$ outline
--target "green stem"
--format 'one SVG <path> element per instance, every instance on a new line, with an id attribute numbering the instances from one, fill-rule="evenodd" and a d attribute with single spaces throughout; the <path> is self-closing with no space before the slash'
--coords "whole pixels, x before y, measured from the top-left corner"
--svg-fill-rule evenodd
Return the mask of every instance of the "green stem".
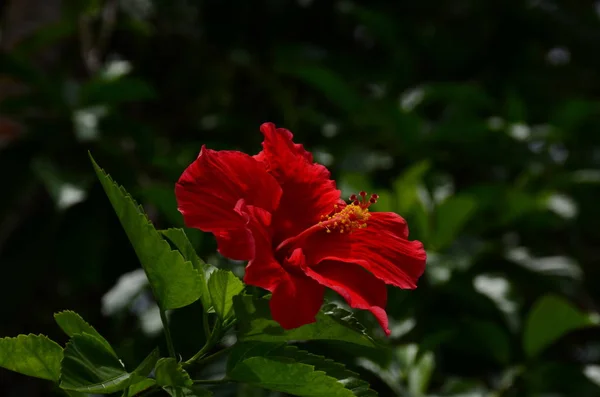
<path id="1" fill-rule="evenodd" d="M 209 323 L 209 319 L 206 310 L 203 310 L 203 324 L 205 335 L 206 340 L 208 341 L 210 337 L 211 333 Z"/>
<path id="2" fill-rule="evenodd" d="M 213 361 L 223 355 L 227 353 L 232 349 L 233 345 L 228 347 L 227 347 L 209 356 L 203 358 L 196 361 L 196 364 L 203 365 Z"/>
<path id="3" fill-rule="evenodd" d="M 159 308 L 161 320 L 163 325 L 168 350 L 171 357 L 176 358 L 176 355 L 171 335 L 167 317 L 166 316 L 166 311 L 161 308 Z"/>
<path id="4" fill-rule="evenodd" d="M 216 323 L 214 328 L 210 334 L 203 348 L 199 351 L 192 357 L 188 360 L 184 362 L 184 366 L 190 365 L 192 364 L 204 356 L 214 345 L 221 337 L 221 328 L 222 324 L 219 318 Z"/>
<path id="5" fill-rule="evenodd" d="M 222 384 L 234 382 L 232 380 L 223 378 L 225 379 L 207 380 L 193 380 L 193 383 L 196 384 Z"/>

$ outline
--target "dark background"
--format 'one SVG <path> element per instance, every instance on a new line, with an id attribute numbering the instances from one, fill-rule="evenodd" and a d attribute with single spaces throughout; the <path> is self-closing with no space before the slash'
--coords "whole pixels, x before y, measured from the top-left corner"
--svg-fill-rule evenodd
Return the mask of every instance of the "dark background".
<path id="1" fill-rule="evenodd" d="M 0 0 L 2 26 L 0 68 L 0 336 L 42 332 L 63 344 L 66 340 L 52 319 L 53 312 L 72 308 L 97 327 L 132 367 L 157 343 L 164 347 L 151 299 L 136 289 L 115 299 L 123 305 L 111 311 L 101 300 L 122 275 L 140 266 L 93 172 L 87 151 L 142 204 L 157 227 L 183 226 L 172 194 L 175 181 L 204 144 L 213 149 L 236 149 L 255 154 L 260 148 L 259 124 L 270 120 L 295 132 L 295 138 L 330 168 L 344 194 L 365 190 L 380 193 L 379 210 L 393 210 L 408 219 L 412 238 L 423 240 L 429 256 L 427 271 L 416 291 L 391 290 L 388 308 L 393 328 L 385 360 L 370 360 L 332 346 L 313 344 L 306 348 L 347 363 L 384 396 L 402 395 L 475 396 L 599 396 L 600 340 L 597 327 L 575 330 L 536 354 L 529 354 L 525 334 L 532 306 L 548 293 L 570 302 L 577 318 L 598 310 L 600 259 L 600 106 L 600 4 L 586 1 L 354 1 L 80 0 Z M 193 306 L 174 313 L 176 345 L 184 355 L 193 353 L 203 343 L 199 308 Z M 0 396 L 55 395 L 49 383 L 0 370 Z M 543 340 L 570 322 L 551 301 L 529 331 L 529 340 Z M 215 256 L 213 237 L 189 231 L 199 253 L 211 263 L 240 268 Z M 266 392 L 243 387 L 218 389 L 218 396 L 268 396 Z M 359 318 L 381 336 L 371 317 L 358 313 Z M 412 362 L 416 345 L 425 359 Z"/>

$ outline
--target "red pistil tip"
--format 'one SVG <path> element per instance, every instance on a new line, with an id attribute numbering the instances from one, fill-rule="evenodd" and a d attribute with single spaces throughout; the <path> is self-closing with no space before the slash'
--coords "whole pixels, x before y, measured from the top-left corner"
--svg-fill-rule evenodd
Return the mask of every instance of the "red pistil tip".
<path id="1" fill-rule="evenodd" d="M 351 205 L 359 206 L 364 209 L 368 208 L 372 204 L 376 203 L 379 197 L 380 196 L 374 193 L 369 196 L 368 193 L 364 191 L 360 191 L 357 195 L 353 194 L 349 197 Z"/>

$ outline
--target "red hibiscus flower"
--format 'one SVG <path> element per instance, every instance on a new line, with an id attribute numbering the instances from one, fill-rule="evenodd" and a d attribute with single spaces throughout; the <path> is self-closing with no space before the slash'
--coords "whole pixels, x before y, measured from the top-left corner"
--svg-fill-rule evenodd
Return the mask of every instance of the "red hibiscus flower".
<path id="1" fill-rule="evenodd" d="M 313 162 L 313 156 L 301 146 L 292 141 L 292 133 L 266 122 L 260 129 L 264 136 L 263 149 L 258 155 L 252 156 L 236 151 L 214 151 L 203 147 L 197 159 L 184 171 L 175 188 L 179 208 L 187 226 L 213 233 L 217 240 L 219 252 L 226 257 L 238 260 L 248 260 L 244 281 L 272 292 L 270 303 L 273 318 L 286 330 L 314 322 L 322 303 L 325 289 L 330 288 L 340 294 L 352 308 L 371 310 L 385 332 L 389 335 L 387 315 L 384 308 L 387 300 L 386 284 L 406 289 L 415 289 L 417 281 L 424 271 L 426 257 L 422 243 L 408 240 L 408 228 L 404 219 L 395 213 L 369 211 L 370 205 L 376 202 L 378 197 L 361 192 L 350 197 L 350 203 L 344 203 L 326 167 Z"/>

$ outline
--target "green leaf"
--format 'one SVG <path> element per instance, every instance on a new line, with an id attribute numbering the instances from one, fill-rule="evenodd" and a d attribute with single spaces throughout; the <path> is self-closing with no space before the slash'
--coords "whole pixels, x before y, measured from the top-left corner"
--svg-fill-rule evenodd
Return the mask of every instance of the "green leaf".
<path id="1" fill-rule="evenodd" d="M 95 336 L 86 333 L 75 334 L 67 344 L 61 366 L 61 376 L 60 387 L 67 390 L 89 393 L 107 394 L 126 389 L 132 385 L 134 390 L 139 383 L 148 384 L 147 377 L 154 367 L 159 358 L 159 353 L 158 349 L 153 350 L 132 373 L 128 373 L 119 359 Z"/>
<path id="2" fill-rule="evenodd" d="M 63 349 L 56 343 L 45 336 L 29 334 L 30 335 L 20 335 L 14 338 L 9 337 L 0 339 L 0 367 L 26 375 L 54 381 L 58 381 L 60 374 L 60 364 L 63 357 Z"/>
<path id="3" fill-rule="evenodd" d="M 230 374 L 232 379 L 268 389 L 299 396 L 324 397 L 352 396 L 352 392 L 346 389 L 335 378 L 329 377 L 323 372 L 316 371 L 314 367 L 307 364 L 288 362 L 275 358 L 254 357 L 246 360 L 238 365 Z"/>
<path id="4" fill-rule="evenodd" d="M 324 305 L 317 315 L 317 321 L 292 330 L 285 330 L 276 322 L 272 319 L 268 300 L 264 298 L 255 298 L 246 295 L 233 297 L 235 310 L 239 326 L 238 339 L 246 341 L 282 342 L 300 340 L 325 340 L 346 342 L 371 348 L 378 347 L 372 338 L 366 334 L 364 327 L 353 317 L 351 313 L 332 304 Z"/>
<path id="5" fill-rule="evenodd" d="M 147 377 L 152 371 L 160 358 L 160 353 L 158 347 L 157 347 L 143 360 L 133 372 L 133 374 L 144 377 Z"/>
<path id="6" fill-rule="evenodd" d="M 188 387 L 194 385 L 189 375 L 174 358 L 161 358 L 156 365 L 156 370 L 155 375 L 157 384 L 161 386 L 173 386 Z"/>
<path id="7" fill-rule="evenodd" d="M 593 326 L 598 324 L 598 319 L 591 315 L 580 311 L 570 303 L 563 298 L 553 295 L 548 295 L 539 299 L 533 306 L 526 321 L 523 338 L 523 345 L 525 352 L 529 357 L 533 357 L 539 354 L 547 347 L 569 332 L 579 329 Z"/>
<path id="8" fill-rule="evenodd" d="M 395 180 L 393 184 L 396 195 L 396 199 L 397 211 L 403 215 L 412 211 L 414 206 L 420 203 L 418 188 L 422 183 L 424 177 L 431 167 L 430 161 L 422 161 L 409 168 L 399 177 Z"/>
<path id="9" fill-rule="evenodd" d="M 96 173 L 146 273 L 155 296 L 160 306 L 163 310 L 180 308 L 191 304 L 201 296 L 202 290 L 202 278 L 190 261 L 186 261 L 178 251 L 171 250 L 169 245 L 156 230 L 146 216 L 142 209 L 124 189 L 120 187 L 101 169 L 90 155 Z"/>
<path id="10" fill-rule="evenodd" d="M 210 397 L 214 394 L 212 392 L 204 388 L 197 386 L 193 386 L 188 388 L 186 387 L 170 387 L 168 386 L 163 388 L 170 396 L 175 397 Z"/>
<path id="11" fill-rule="evenodd" d="M 126 371 L 118 358 L 98 339 L 94 336 L 86 333 L 75 334 L 67 344 L 64 353 L 64 357 L 61 364 L 61 377 L 60 388 L 89 393 L 107 394 L 122 390 L 129 386 L 131 375 Z"/>
<path id="12" fill-rule="evenodd" d="M 274 351 L 278 351 L 287 345 L 283 343 L 257 342 L 251 341 L 253 342 L 238 342 L 233 348 L 229 354 L 227 365 L 227 373 L 233 371 L 236 366 L 245 360 L 252 357 L 258 357 L 269 356 Z"/>
<path id="13" fill-rule="evenodd" d="M 107 341 L 88 323 L 78 314 L 72 311 L 67 310 L 55 314 L 54 316 L 55 320 L 62 330 L 71 338 L 74 334 L 86 333 L 96 337 L 100 341 L 104 344 L 106 348 L 116 356 L 116 354 L 108 341 Z"/>
<path id="14" fill-rule="evenodd" d="M 461 231 L 463 227 L 476 211 L 477 203 L 474 198 L 464 195 L 457 195 L 449 198 L 439 205 L 436 209 L 435 214 L 436 224 L 434 230 L 432 243 L 438 251 L 445 248 L 453 242 Z"/>
<path id="15" fill-rule="evenodd" d="M 370 397 L 377 396 L 376 392 L 370 389 L 368 384 L 358 378 L 357 374 L 346 369 L 343 365 L 323 357 L 299 350 L 296 347 L 270 343 L 257 342 L 255 343 L 240 343 L 232 351 L 228 365 L 228 377 L 234 380 L 269 389 L 299 396 L 323 397 L 352 396 Z"/>
<path id="16" fill-rule="evenodd" d="M 156 383 L 154 379 L 149 379 L 148 376 L 151 373 L 160 357 L 158 348 L 155 348 L 138 366 L 131 375 L 129 386 L 124 392 L 122 397 L 134 396 L 138 393 L 155 385 Z"/>
<path id="17" fill-rule="evenodd" d="M 408 372 L 408 388 L 412 396 L 422 396 L 426 395 L 429 384 L 435 365 L 435 358 L 432 352 L 427 352 L 421 356 L 421 358 L 412 366 Z"/>
<path id="18" fill-rule="evenodd" d="M 212 305 L 211 297 L 208 286 L 208 280 L 212 272 L 216 269 L 215 267 L 205 263 L 197 254 L 194 248 L 188 238 L 183 229 L 170 228 L 166 230 L 161 230 L 162 235 L 166 237 L 181 253 L 185 259 L 185 260 L 190 261 L 200 276 L 201 282 L 200 288 L 201 290 L 200 299 L 204 307 L 204 310 L 208 310 Z"/>
<path id="19" fill-rule="evenodd" d="M 398 213 L 405 217 L 411 226 L 411 233 L 417 236 L 426 243 L 431 229 L 429 215 L 430 208 L 427 200 L 424 199 L 420 192 L 425 189 L 423 179 L 432 166 L 428 160 L 417 163 L 408 169 L 394 181 L 393 188 L 395 207 L 393 211 Z M 387 199 L 383 196 L 379 201 Z"/>
<path id="20" fill-rule="evenodd" d="M 164 358 L 159 360 L 156 366 L 156 383 L 161 386 L 168 394 L 174 397 L 203 397 L 213 395 L 210 391 L 193 385 L 193 382 L 189 375 L 175 359 L 171 358 Z"/>
<path id="21" fill-rule="evenodd" d="M 133 397 L 137 396 L 143 391 L 147 390 L 152 387 L 156 385 L 156 383 L 154 379 L 147 378 L 140 382 L 134 384 L 129 387 L 122 395 L 122 397 Z"/>
<path id="22" fill-rule="evenodd" d="M 244 286 L 240 279 L 235 276 L 232 272 L 219 269 L 212 273 L 208 282 L 208 287 L 213 305 L 215 311 L 222 320 L 225 320 L 233 314 L 233 298 L 243 291 Z"/>

